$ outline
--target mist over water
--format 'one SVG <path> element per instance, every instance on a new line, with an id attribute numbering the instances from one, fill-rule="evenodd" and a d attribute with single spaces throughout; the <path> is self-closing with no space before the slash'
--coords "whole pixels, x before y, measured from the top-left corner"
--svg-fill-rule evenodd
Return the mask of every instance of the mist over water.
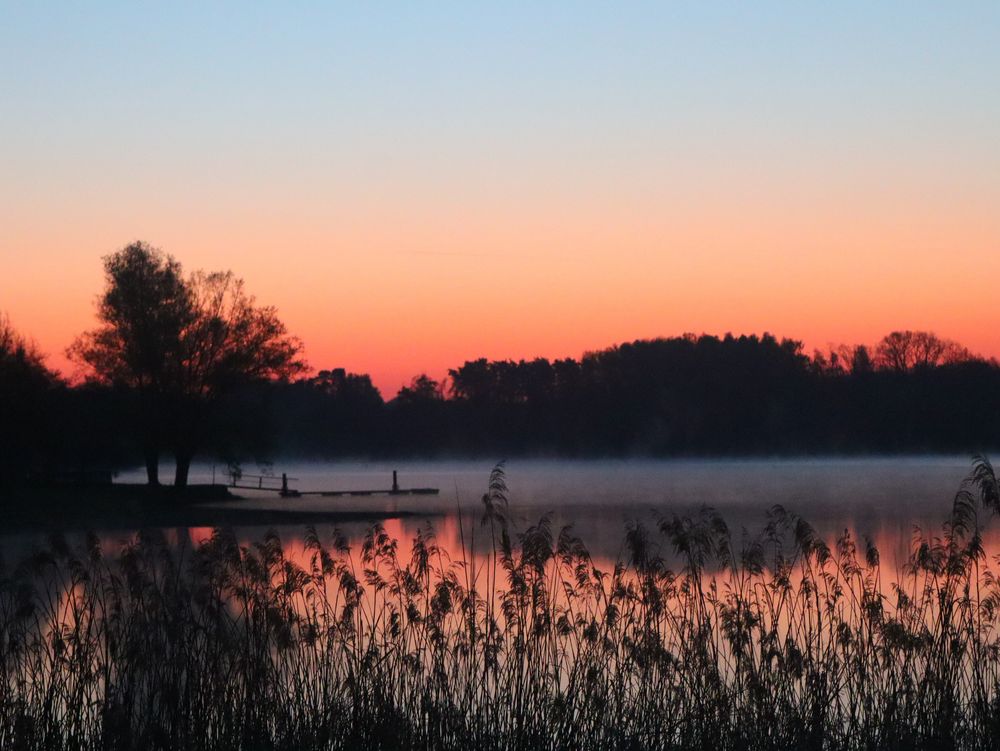
<path id="1" fill-rule="evenodd" d="M 737 536 L 744 527 L 753 535 L 765 525 L 767 511 L 777 504 L 805 518 L 824 536 L 831 539 L 848 528 L 860 539 L 870 537 L 879 545 L 887 562 L 905 557 L 915 526 L 934 531 L 947 518 L 955 495 L 970 468 L 969 456 L 913 456 L 849 458 L 709 460 L 561 460 L 517 459 L 506 462 L 511 518 L 520 529 L 534 523 L 544 514 L 551 514 L 555 529 L 570 523 L 595 556 L 614 559 L 620 551 L 626 522 L 639 520 L 654 528 L 659 516 L 694 514 L 704 505 L 718 510 Z M 301 491 L 389 489 L 395 469 L 402 488 L 439 487 L 439 496 L 368 496 L 283 498 L 272 492 L 238 491 L 247 507 L 336 511 L 386 511 L 432 515 L 430 519 L 410 516 L 388 526 L 407 539 L 430 520 L 442 536 L 458 535 L 456 520 L 461 513 L 467 535 L 476 526 L 491 464 L 484 460 L 408 461 L 276 462 L 269 471 L 290 476 L 289 486 Z M 192 469 L 192 482 L 211 482 L 213 465 L 204 464 Z M 358 539 L 366 524 L 355 522 L 339 525 L 351 538 Z M 284 540 L 301 537 L 301 524 L 278 530 Z M 142 482 L 140 470 L 119 475 L 120 482 Z M 216 482 L 226 481 L 225 466 L 214 467 Z M 260 471 L 249 464 L 243 468 L 248 475 Z M 987 526 L 987 541 L 992 539 L 992 525 Z"/>

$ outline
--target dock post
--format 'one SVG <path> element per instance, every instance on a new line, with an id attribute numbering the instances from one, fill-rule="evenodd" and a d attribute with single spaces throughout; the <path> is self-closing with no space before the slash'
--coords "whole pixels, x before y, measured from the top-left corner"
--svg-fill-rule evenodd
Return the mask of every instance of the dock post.
<path id="1" fill-rule="evenodd" d="M 287 473 L 282 473 L 282 478 L 281 495 L 284 496 L 288 495 L 288 486 Z"/>
<path id="2" fill-rule="evenodd" d="M 392 492 L 397 493 L 399 490 L 399 486 L 397 480 L 397 471 L 393 469 L 393 473 Z"/>

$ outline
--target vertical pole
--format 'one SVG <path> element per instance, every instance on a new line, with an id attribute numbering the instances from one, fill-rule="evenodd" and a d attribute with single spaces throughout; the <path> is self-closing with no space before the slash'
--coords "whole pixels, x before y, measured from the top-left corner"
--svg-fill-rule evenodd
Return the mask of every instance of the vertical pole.
<path id="1" fill-rule="evenodd" d="M 393 470 L 392 492 L 398 492 L 399 488 L 397 480 L 397 471 Z"/>
<path id="2" fill-rule="evenodd" d="M 288 487 L 287 474 L 282 472 L 282 482 L 281 495 L 284 496 L 288 495 Z"/>

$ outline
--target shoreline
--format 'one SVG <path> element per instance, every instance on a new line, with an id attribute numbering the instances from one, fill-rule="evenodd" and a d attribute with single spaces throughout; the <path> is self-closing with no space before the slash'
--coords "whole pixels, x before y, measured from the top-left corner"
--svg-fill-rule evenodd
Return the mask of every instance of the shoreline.
<path id="1" fill-rule="evenodd" d="M 242 506 L 245 498 L 231 494 L 223 485 L 193 485 L 179 492 L 171 486 L 152 487 L 133 484 L 114 484 L 109 486 L 60 487 L 56 486 L 6 488 L 0 501 L 0 532 L 5 533 L 28 531 L 78 531 L 98 528 L 110 530 L 143 528 L 269 526 L 301 524 L 364 522 L 390 519 L 440 516 L 438 512 L 371 510 L 341 510 L 263 509 Z"/>

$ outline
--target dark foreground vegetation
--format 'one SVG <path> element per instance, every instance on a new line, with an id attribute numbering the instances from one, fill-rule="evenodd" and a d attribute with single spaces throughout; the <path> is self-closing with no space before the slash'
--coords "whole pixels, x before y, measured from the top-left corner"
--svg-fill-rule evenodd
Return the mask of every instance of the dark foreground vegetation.
<path id="1" fill-rule="evenodd" d="M 618 562 L 596 562 L 570 530 L 553 531 L 547 519 L 519 533 L 510 526 L 502 468 L 493 471 L 476 533 L 490 539 L 489 553 L 474 556 L 471 538 L 450 559 L 427 528 L 404 553 L 378 524 L 371 527 L 357 551 L 336 536 L 327 546 L 310 530 L 304 558 L 290 558 L 275 535 L 245 546 L 221 529 L 197 549 L 170 546 L 154 534 L 144 534 L 119 553 L 105 552 L 95 538 L 79 551 L 61 542 L 6 571 L 0 583 L 0 748 L 124 748 L 719 749 L 989 749 L 1000 743 L 1000 582 L 983 549 L 978 518 L 1000 502 L 994 470 L 983 459 L 956 500 L 953 515 L 938 533 L 915 536 L 909 561 L 900 572 L 883 568 L 877 549 L 845 535 L 829 546 L 804 520 L 775 507 L 758 539 L 734 534 L 709 510 L 694 518 L 663 517 L 655 531 L 631 524 Z"/>

